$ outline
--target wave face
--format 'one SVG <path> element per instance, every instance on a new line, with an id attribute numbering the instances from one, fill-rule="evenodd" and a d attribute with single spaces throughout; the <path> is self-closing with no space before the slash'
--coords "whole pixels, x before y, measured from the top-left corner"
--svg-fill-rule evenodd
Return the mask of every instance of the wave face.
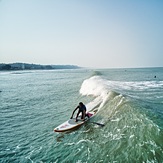
<path id="1" fill-rule="evenodd" d="M 92 120 L 106 125 L 106 126 L 93 134 L 89 130 L 87 134 L 88 138 L 89 137 L 93 136 L 93 142 L 88 143 L 95 147 L 88 150 L 100 150 L 102 155 L 107 157 L 102 159 L 104 162 L 108 160 L 112 162 L 118 160 L 121 162 L 161 162 L 163 159 L 163 144 L 160 142 L 163 137 L 163 133 L 159 126 L 154 120 L 157 113 L 152 115 L 147 113 L 148 108 L 150 105 L 148 101 L 150 97 L 151 89 L 154 95 L 157 89 L 163 87 L 163 82 L 151 81 L 126 82 L 124 81 L 112 81 L 105 79 L 101 76 L 94 76 L 83 81 L 80 90 L 80 94 L 84 96 L 92 96 L 96 99 L 87 104 L 88 110 L 91 110 L 92 108 L 96 108 L 98 102 L 98 107 L 99 111 L 97 116 Z M 94 161 L 96 156 L 91 156 L 95 158 L 91 160 Z M 142 97 L 145 97 L 143 101 Z M 155 92 L 153 89 L 156 89 Z"/>

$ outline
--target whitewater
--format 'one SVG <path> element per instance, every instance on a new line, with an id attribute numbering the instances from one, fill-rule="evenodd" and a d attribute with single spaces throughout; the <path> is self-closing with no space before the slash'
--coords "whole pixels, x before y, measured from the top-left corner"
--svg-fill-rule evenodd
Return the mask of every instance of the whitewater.
<path id="1" fill-rule="evenodd" d="M 163 68 L 144 68 L 142 69 L 115 69 L 91 70 L 87 69 L 73 70 L 32 71 L 21 71 L 1 72 L 0 75 L 0 128 L 1 132 L 0 137 L 0 162 L 63 162 L 86 163 L 113 162 L 140 162 L 145 163 L 154 162 L 158 163 L 163 162 L 163 94 Z M 54 128 L 71 117 L 72 112 L 81 100 L 86 106 L 88 111 L 94 109 L 98 110 L 97 115 L 77 130 L 67 133 L 60 134 L 53 132 Z M 103 127 L 90 122 L 96 122 L 106 125 Z"/>

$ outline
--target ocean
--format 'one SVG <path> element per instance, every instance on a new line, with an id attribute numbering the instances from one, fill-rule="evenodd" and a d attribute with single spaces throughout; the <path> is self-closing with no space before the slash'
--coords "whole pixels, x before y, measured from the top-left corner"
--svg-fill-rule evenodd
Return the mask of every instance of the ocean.
<path id="1" fill-rule="evenodd" d="M 153 163 L 159 163 L 163 162 L 163 68 L 135 68 L 131 69 L 85 69 L 63 70 L 12 71 L 0 72 L 0 162 L 3 163 L 64 163 Z M 81 100 L 86 106 L 87 110 L 98 109 L 97 115 L 88 121 L 82 126 L 76 130 L 66 133 L 55 133 L 53 129 L 70 118 L 73 111 Z M 91 122 L 105 124 L 104 128 Z"/>

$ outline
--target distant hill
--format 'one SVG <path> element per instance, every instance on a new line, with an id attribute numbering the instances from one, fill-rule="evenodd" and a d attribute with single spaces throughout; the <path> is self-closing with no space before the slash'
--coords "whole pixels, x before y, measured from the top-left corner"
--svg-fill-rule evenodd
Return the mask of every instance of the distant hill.
<path id="1" fill-rule="evenodd" d="M 79 69 L 80 67 L 73 65 L 43 65 L 37 64 L 21 63 L 13 63 L 9 64 L 1 63 L 0 66 L 0 71 L 5 70 L 44 70 L 59 69 Z"/>

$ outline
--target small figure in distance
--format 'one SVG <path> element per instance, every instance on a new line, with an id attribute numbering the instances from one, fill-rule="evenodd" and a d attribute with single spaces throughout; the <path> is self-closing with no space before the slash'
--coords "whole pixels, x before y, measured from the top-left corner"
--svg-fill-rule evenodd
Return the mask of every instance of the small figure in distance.
<path id="1" fill-rule="evenodd" d="M 88 113 L 87 115 L 86 112 L 86 107 L 81 101 L 79 104 L 74 110 L 72 114 L 71 119 L 72 119 L 74 114 L 77 109 L 79 109 L 77 114 L 76 117 L 76 123 L 78 120 L 77 119 L 80 113 L 82 113 L 81 120 L 85 120 L 86 115 L 89 119 Z"/>

